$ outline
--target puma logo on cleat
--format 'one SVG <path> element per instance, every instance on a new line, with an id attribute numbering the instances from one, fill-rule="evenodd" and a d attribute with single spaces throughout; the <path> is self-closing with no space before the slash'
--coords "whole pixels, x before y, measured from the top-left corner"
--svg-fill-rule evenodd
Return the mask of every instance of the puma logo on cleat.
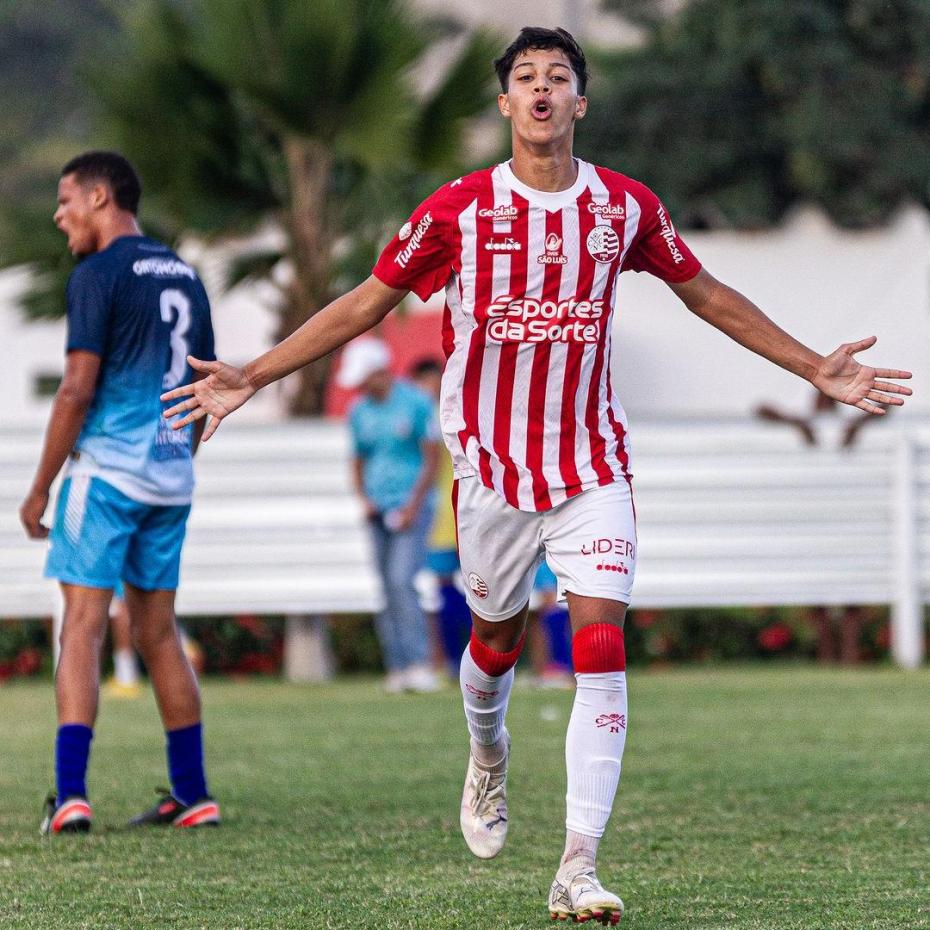
<path id="1" fill-rule="evenodd" d="M 495 820 L 485 824 L 485 825 L 489 831 L 499 824 L 507 822 L 507 818 L 498 808 L 498 816 Z"/>

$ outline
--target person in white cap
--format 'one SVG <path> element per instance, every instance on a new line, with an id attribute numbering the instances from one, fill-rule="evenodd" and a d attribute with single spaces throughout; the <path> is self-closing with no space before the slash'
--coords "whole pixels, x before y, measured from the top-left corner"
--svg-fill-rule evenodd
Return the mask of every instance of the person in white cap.
<path id="1" fill-rule="evenodd" d="M 388 692 L 436 690 L 439 683 L 429 663 L 429 633 L 413 580 L 425 563 L 427 538 L 435 511 L 434 488 L 439 452 L 438 426 L 432 398 L 412 384 L 391 375 L 389 349 L 382 341 L 368 338 L 351 343 L 343 354 L 336 384 L 347 389 L 361 389 L 362 395 L 351 409 L 349 420 L 354 452 L 353 473 L 355 487 L 363 505 L 384 590 L 384 607 L 376 618 L 376 629 L 387 674 L 385 687 Z"/>

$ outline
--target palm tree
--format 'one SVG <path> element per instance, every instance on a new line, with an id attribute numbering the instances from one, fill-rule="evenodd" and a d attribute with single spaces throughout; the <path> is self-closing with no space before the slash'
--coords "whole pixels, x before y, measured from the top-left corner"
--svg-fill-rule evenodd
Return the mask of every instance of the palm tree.
<path id="1" fill-rule="evenodd" d="M 428 52 L 449 35 L 448 25 L 415 17 L 404 0 L 262 0 L 144 0 L 122 14 L 119 42 L 88 75 L 89 85 L 100 102 L 101 124 L 107 137 L 137 165 L 146 185 L 146 224 L 162 230 L 199 233 L 215 241 L 249 232 L 270 221 L 283 232 L 284 249 L 256 253 L 237 267 L 238 274 L 265 275 L 283 258 L 287 264 L 280 318 L 280 336 L 287 335 L 335 296 L 337 286 L 352 285 L 371 263 L 376 243 L 410 210 L 423 185 L 463 168 L 463 134 L 470 118 L 485 109 L 490 99 L 492 43 L 484 32 L 457 38 L 458 48 L 437 86 L 423 94 L 414 77 Z M 296 414 L 320 413 L 328 367 L 325 360 L 301 372 L 303 380 L 292 407 Z"/>

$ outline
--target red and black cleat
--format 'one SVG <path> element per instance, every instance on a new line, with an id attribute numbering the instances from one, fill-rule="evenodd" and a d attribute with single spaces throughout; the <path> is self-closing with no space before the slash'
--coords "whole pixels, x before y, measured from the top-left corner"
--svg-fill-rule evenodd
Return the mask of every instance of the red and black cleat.
<path id="1" fill-rule="evenodd" d="M 212 797 L 205 797 L 189 805 L 184 805 L 167 791 L 159 790 L 161 797 L 158 803 L 152 808 L 132 818 L 129 822 L 129 826 L 173 826 L 181 828 L 188 828 L 206 826 L 218 826 L 220 822 L 219 804 Z"/>
<path id="2" fill-rule="evenodd" d="M 69 796 L 58 806 L 56 796 L 53 792 L 46 797 L 44 818 L 40 826 L 40 833 L 44 835 L 64 833 L 85 833 L 90 831 L 93 817 L 92 810 L 86 797 L 80 796 Z"/>

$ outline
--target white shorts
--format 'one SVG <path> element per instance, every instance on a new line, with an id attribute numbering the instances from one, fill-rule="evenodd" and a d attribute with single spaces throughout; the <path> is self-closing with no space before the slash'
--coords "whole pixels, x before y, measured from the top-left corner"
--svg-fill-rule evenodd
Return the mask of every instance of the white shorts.
<path id="1" fill-rule="evenodd" d="M 587 490 L 545 512 L 526 512 L 515 509 L 494 491 L 485 487 L 477 477 L 458 479 L 456 513 L 459 551 L 467 604 L 479 617 L 491 621 L 508 619 L 518 613 L 528 601 L 538 565 L 545 558 L 558 580 L 558 600 L 565 600 L 565 592 L 629 603 L 636 565 L 636 533 L 632 491 L 626 480 Z"/>

